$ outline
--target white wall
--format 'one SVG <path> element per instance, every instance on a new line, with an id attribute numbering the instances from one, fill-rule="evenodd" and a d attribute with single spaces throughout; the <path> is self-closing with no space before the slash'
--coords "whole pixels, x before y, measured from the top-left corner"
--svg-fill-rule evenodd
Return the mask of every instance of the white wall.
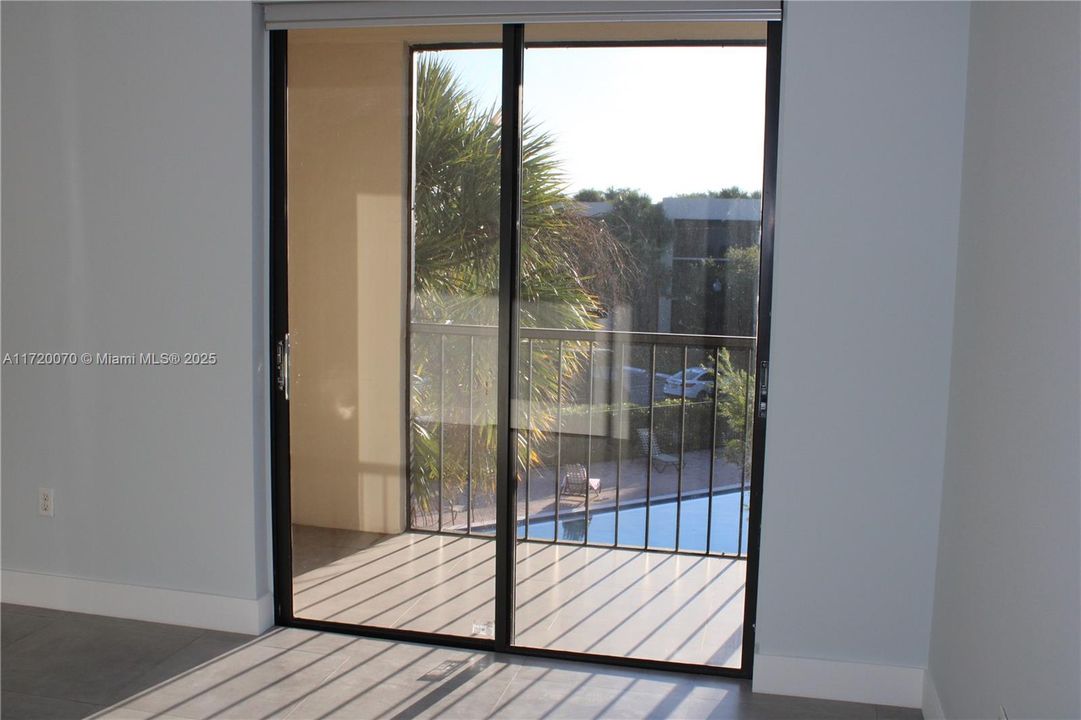
<path id="1" fill-rule="evenodd" d="M 956 302 L 946 463 L 929 676 L 947 718 L 995 717 L 1001 704 L 1011 718 L 1081 718 L 1081 327 L 1081 4 L 980 3 L 973 4 Z"/>
<path id="2" fill-rule="evenodd" d="M 1067 402 L 1077 396 L 1077 247 L 1061 240 L 1076 227 L 1077 188 L 1049 181 L 1077 152 L 1077 138 L 1050 105 L 1077 103 L 1076 92 L 1043 93 L 1054 77 L 1076 75 L 1076 4 L 1015 27 L 1027 9 L 981 8 L 976 14 L 970 122 L 956 336 L 952 327 L 969 18 L 967 4 L 790 4 L 786 9 L 770 424 L 768 443 L 755 687 L 909 704 L 931 647 L 932 671 L 948 710 L 964 715 L 992 700 L 1024 714 L 1050 682 L 1049 702 L 1072 702 L 1057 673 L 1077 673 L 1075 651 L 1042 629 L 1045 614 L 1076 639 L 1077 552 L 1060 540 L 1077 525 L 1077 408 Z M 263 230 L 259 171 L 263 103 L 251 6 L 236 4 L 3 4 L 3 199 L 2 342 L 4 351 L 218 351 L 222 362 L 212 369 L 3 368 L 3 598 L 245 628 L 265 622 L 267 604 Z M 944 461 L 947 483 L 933 648 L 930 629 Z M 57 488 L 56 518 L 43 520 L 33 510 L 38 486 Z M 971 599 L 996 579 L 995 596 L 966 616 Z M 1020 373 L 1029 379 L 1024 396 L 1002 391 Z M 1017 670 L 1035 658 L 1060 663 L 1034 673 Z M 982 163 L 1016 170 L 1012 176 L 987 176 Z M 948 462 L 945 442 L 948 397 L 952 398 Z M 1004 700 L 989 698 L 984 682 L 1003 688 Z M 1004 621 L 1017 627 L 991 640 Z M 1017 526 L 986 526 L 1005 516 Z"/>
<path id="3" fill-rule="evenodd" d="M 783 49 L 770 415 L 766 451 L 755 689 L 918 706 L 928 648 L 945 439 L 959 205 L 969 9 L 965 3 L 791 3 L 786 6 Z"/>
<path id="4" fill-rule="evenodd" d="M 9 600 L 255 631 L 268 622 L 265 437 L 264 243 L 262 212 L 262 52 L 250 3 L 9 3 L 2 3 L 3 198 L 2 351 L 217 352 L 215 367 L 3 367 L 2 598 Z M 56 488 L 55 518 L 37 516 L 37 488 Z"/>

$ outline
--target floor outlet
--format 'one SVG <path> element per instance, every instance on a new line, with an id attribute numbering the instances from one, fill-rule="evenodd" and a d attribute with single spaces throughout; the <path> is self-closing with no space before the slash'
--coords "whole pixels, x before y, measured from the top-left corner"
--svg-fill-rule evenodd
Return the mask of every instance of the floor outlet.
<path id="1" fill-rule="evenodd" d="M 473 624 L 472 634 L 475 636 L 485 636 L 490 637 L 494 636 L 494 622 L 482 622 L 474 621 Z"/>

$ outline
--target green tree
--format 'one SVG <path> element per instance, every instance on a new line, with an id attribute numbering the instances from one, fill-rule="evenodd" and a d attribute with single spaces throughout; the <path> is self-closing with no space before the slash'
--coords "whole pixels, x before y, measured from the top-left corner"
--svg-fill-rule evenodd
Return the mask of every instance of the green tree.
<path id="1" fill-rule="evenodd" d="M 711 191 L 683 194 L 677 196 L 683 198 L 706 198 L 729 199 L 761 199 L 761 190 L 749 191 L 744 190 L 737 186 L 731 186 L 717 191 Z"/>
<path id="2" fill-rule="evenodd" d="M 413 282 L 414 301 L 411 313 L 413 322 L 496 326 L 498 306 L 500 149 L 501 119 L 496 107 L 483 107 L 465 87 L 447 63 L 427 53 L 418 61 L 416 87 Z M 519 290 L 519 321 L 523 327 L 597 329 L 606 310 L 602 296 L 610 301 L 628 282 L 634 271 L 633 255 L 605 229 L 582 215 L 580 206 L 566 195 L 566 183 L 553 149 L 554 138 L 527 119 L 523 132 L 521 283 Z M 460 354 L 448 360 L 446 340 L 437 350 L 415 334 L 412 348 L 411 417 L 412 436 L 410 466 L 414 511 L 433 512 L 440 475 L 447 491 L 460 496 L 468 473 L 479 492 L 492 492 L 496 473 L 494 411 L 490 403 L 476 407 L 474 417 L 456 427 L 438 428 L 440 398 L 432 391 L 440 373 L 457 372 L 469 362 Z M 559 389 L 558 360 L 541 354 L 528 381 L 539 399 L 555 398 Z M 476 352 L 474 378 L 495 385 L 494 353 Z M 474 468 L 461 466 L 462 453 L 440 453 L 440 435 L 443 443 L 474 443 Z M 580 372 L 586 348 L 572 346 L 562 358 L 564 377 Z M 550 431 L 554 418 L 542 413 L 530 421 L 536 436 Z M 460 434 L 474 428 L 469 438 L 447 437 L 448 432 Z"/>
<path id="3" fill-rule="evenodd" d="M 584 189 L 575 194 L 574 199 L 581 202 L 602 202 L 605 198 L 604 193 L 596 189 Z"/>
<path id="4" fill-rule="evenodd" d="M 760 265 L 760 252 L 757 244 L 745 247 L 729 247 L 725 253 L 724 271 L 725 275 L 724 291 L 725 333 L 751 335 L 755 334 L 758 293 L 758 285 Z"/>
<path id="5" fill-rule="evenodd" d="M 660 262 L 661 254 L 671 245 L 674 235 L 674 224 L 665 216 L 661 203 L 654 203 L 650 196 L 635 189 L 610 187 L 603 191 L 596 189 L 583 189 L 574 196 L 579 202 L 609 202 L 612 206 L 611 211 L 593 219 L 593 223 L 600 226 L 618 241 L 624 253 L 636 260 L 635 273 L 621 276 L 635 280 L 635 287 L 618 287 L 607 288 L 613 299 L 612 304 L 618 300 L 626 301 L 632 308 L 631 329 L 655 330 L 657 322 L 657 296 L 660 287 L 666 287 L 670 281 L 668 269 Z"/>
<path id="6" fill-rule="evenodd" d="M 498 289 L 500 157 L 501 120 L 497 109 L 482 107 L 457 78 L 447 63 L 427 54 L 418 63 L 417 86 L 414 206 L 414 320 L 495 325 Z M 523 327 L 595 328 L 602 305 L 594 287 L 603 272 L 605 282 L 617 281 L 634 272 L 633 255 L 581 214 L 579 207 L 566 196 L 566 182 L 553 150 L 554 138 L 527 119 L 523 132 L 520 321 Z"/>
<path id="7" fill-rule="evenodd" d="M 722 430 L 724 439 L 720 449 L 723 456 L 728 462 L 750 468 L 750 426 L 747 421 L 749 409 L 753 400 L 753 389 L 749 379 L 748 372 L 735 366 L 727 349 L 721 349 L 717 356 L 717 376 L 716 389 L 717 411 L 719 419 L 723 420 L 724 426 Z"/>

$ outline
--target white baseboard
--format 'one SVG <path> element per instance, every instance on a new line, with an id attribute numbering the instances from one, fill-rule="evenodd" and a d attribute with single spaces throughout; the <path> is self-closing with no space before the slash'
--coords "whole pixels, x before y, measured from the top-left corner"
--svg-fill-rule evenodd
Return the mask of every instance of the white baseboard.
<path id="1" fill-rule="evenodd" d="M 65 576 L 10 570 L 3 570 L 0 576 L 0 598 L 5 602 L 69 611 L 172 624 L 248 634 L 259 634 L 273 624 L 273 596 L 269 593 L 258 599 L 246 599 L 183 591 L 89 580 Z"/>
<path id="2" fill-rule="evenodd" d="M 922 706 L 923 698 L 924 668 L 890 666 L 771 655 L 755 654 L 752 686 L 753 692 L 918 708 Z"/>
<path id="3" fill-rule="evenodd" d="M 925 720 L 945 720 L 946 716 L 939 696 L 930 671 L 925 671 L 923 686 L 922 710 Z"/>

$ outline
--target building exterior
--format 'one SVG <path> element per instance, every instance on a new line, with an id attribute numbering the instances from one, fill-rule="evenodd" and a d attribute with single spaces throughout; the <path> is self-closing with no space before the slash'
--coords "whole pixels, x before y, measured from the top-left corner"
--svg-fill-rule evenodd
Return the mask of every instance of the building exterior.
<path id="1" fill-rule="evenodd" d="M 655 256 L 638 259 L 649 264 L 644 274 L 653 279 L 628 307 L 615 309 L 614 325 L 640 331 L 724 335 L 752 335 L 754 331 L 753 303 L 748 303 L 745 298 L 756 296 L 756 292 L 749 292 L 745 283 L 757 283 L 757 253 L 731 253 L 735 249 L 758 248 L 761 230 L 761 199 L 702 197 L 666 197 L 658 204 L 669 227 L 649 238 L 655 243 Z M 600 219 L 610 216 L 616 208 L 613 201 L 581 202 L 583 216 Z"/>

